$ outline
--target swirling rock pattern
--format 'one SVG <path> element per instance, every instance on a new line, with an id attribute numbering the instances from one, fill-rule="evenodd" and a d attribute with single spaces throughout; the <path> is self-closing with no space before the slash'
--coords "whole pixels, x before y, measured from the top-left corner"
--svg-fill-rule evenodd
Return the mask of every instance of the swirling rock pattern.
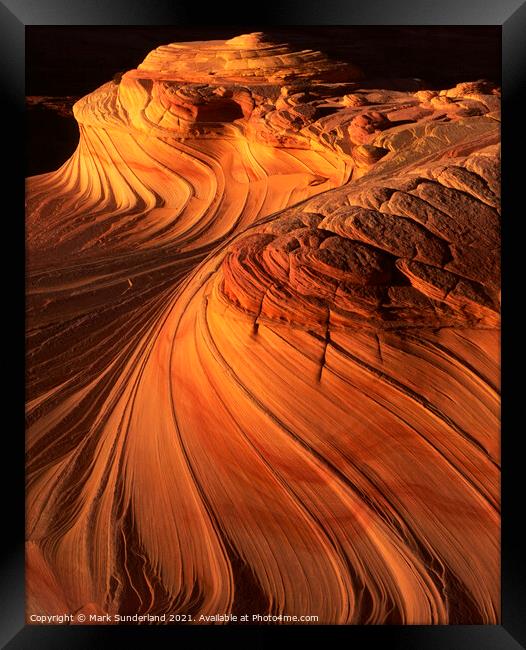
<path id="1" fill-rule="evenodd" d="M 196 617 L 221 613 L 317 614 L 321 623 L 495 623 L 499 621 L 499 92 L 483 80 L 439 92 L 382 90 L 362 83 L 359 69 L 250 34 L 222 42 L 173 44 L 155 49 L 140 66 L 74 104 L 81 135 L 77 151 L 58 171 L 27 180 L 28 283 L 27 520 L 28 612 L 186 613 Z"/>

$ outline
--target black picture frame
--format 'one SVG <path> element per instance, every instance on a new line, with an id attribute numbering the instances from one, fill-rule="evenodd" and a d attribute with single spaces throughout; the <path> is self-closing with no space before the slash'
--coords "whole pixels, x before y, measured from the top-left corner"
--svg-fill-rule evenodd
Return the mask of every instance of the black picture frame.
<path id="1" fill-rule="evenodd" d="M 292 0 L 275 6 L 264 1 L 241 14 L 238 3 L 216 3 L 212 8 L 198 2 L 159 0 L 106 0 L 1 0 L 0 5 L 0 71 L 6 130 L 18 136 L 18 144 L 9 149 L 9 162 L 5 170 L 4 192 L 11 203 L 4 218 L 9 218 L 9 247 L 19 252 L 9 274 L 18 279 L 7 282 L 13 292 L 14 303 L 8 323 L 12 329 L 5 340 L 16 354 L 7 372 L 18 379 L 11 383 L 14 398 L 9 401 L 15 421 L 4 433 L 6 451 L 4 468 L 11 465 L 11 472 L 2 472 L 4 505 L 12 510 L 3 531 L 5 547 L 0 564 L 0 644 L 10 650 L 60 648 L 114 648 L 133 643 L 162 647 L 169 643 L 180 643 L 182 648 L 207 647 L 211 640 L 265 648 L 279 640 L 298 643 L 306 639 L 315 644 L 359 648 L 369 644 L 406 650 L 439 649 L 511 650 L 526 646 L 526 612 L 524 544 L 521 534 L 522 509 L 521 486 L 523 458 L 519 452 L 520 430 L 512 424 L 520 406 L 520 385 L 511 375 L 515 359 L 513 329 L 513 293 L 509 285 L 516 272 L 509 253 L 522 203 L 514 194 L 521 188 L 520 169 L 511 162 L 519 127 L 520 94 L 525 85 L 523 60 L 526 53 L 526 2 L 515 0 L 489 2 L 482 0 L 419 0 L 354 2 L 347 0 Z M 23 394 L 24 322 L 24 199 L 25 155 L 19 134 L 24 133 L 24 50 L 25 28 L 30 25 L 176 25 L 180 27 L 203 24 L 232 26 L 240 22 L 274 26 L 297 25 L 498 25 L 502 27 L 503 53 L 503 174 L 504 244 L 502 366 L 503 392 L 502 427 L 502 625 L 493 626 L 348 626 L 152 627 L 24 626 L 24 446 Z"/>

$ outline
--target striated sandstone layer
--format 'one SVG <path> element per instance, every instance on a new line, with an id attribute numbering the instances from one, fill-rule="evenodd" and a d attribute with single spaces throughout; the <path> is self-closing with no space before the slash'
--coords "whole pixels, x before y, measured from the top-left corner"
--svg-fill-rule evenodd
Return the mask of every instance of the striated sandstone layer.
<path id="1" fill-rule="evenodd" d="M 379 89 L 353 65 L 330 62 L 322 53 L 272 43 L 258 32 L 224 41 L 170 44 L 156 49 L 137 67 L 74 104 L 81 137 L 76 153 L 56 172 L 27 179 L 28 304 L 27 519 L 28 613 L 190 614 L 194 616 L 233 613 L 317 615 L 320 623 L 495 623 L 499 621 L 499 297 L 500 223 L 499 90 L 486 81 L 466 82 L 444 91 Z"/>

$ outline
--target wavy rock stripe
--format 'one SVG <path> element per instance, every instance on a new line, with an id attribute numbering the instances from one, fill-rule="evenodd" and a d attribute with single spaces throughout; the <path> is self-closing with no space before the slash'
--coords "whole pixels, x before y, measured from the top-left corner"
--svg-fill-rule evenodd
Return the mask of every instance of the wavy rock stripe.
<path id="1" fill-rule="evenodd" d="M 82 135 L 77 151 L 58 171 L 28 180 L 28 311 L 27 562 L 28 612 L 185 613 L 195 616 L 223 613 L 317 614 L 321 623 L 409 624 L 494 623 L 499 621 L 500 448 L 499 443 L 499 257 L 500 220 L 498 92 L 483 81 L 444 91 L 398 92 L 361 88 L 357 69 L 333 64 L 319 53 L 295 52 L 256 33 L 221 42 L 166 45 L 152 52 L 142 65 L 75 104 Z"/>

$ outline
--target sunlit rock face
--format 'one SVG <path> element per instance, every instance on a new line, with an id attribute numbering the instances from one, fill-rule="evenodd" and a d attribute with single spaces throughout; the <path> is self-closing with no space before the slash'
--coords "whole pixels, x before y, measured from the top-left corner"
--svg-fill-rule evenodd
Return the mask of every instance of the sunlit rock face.
<path id="1" fill-rule="evenodd" d="M 331 62 L 318 51 L 293 52 L 288 46 L 268 44 L 261 35 L 255 34 L 224 41 L 171 44 L 151 52 L 139 67 L 106 84 L 76 103 L 73 110 L 82 135 L 75 155 L 54 174 L 46 174 L 29 181 L 28 244 L 30 258 L 38 264 L 40 253 L 58 258 L 66 254 L 97 255 L 103 250 L 120 251 L 153 249 L 176 243 L 179 249 L 192 250 L 208 246 L 265 215 L 347 181 L 352 165 L 351 160 L 304 130 L 307 125 L 323 126 L 321 118 L 329 95 L 339 89 L 331 80 L 353 80 L 361 75 L 353 66 Z M 312 83 L 312 98 L 294 90 Z M 288 80 L 295 87 L 289 100 Z"/>
<path id="2" fill-rule="evenodd" d="M 28 613 L 191 613 L 198 624 L 200 615 L 235 613 L 318 615 L 320 623 L 495 623 L 499 621 L 499 313 L 500 177 L 499 91 L 485 81 L 467 82 L 450 89 L 407 91 L 377 88 L 352 65 L 331 62 L 320 53 L 268 42 L 261 33 L 221 41 L 169 44 L 150 53 L 142 64 L 77 102 L 74 111 L 82 133 L 77 151 L 58 171 L 27 180 L 28 283 L 27 521 Z"/>

